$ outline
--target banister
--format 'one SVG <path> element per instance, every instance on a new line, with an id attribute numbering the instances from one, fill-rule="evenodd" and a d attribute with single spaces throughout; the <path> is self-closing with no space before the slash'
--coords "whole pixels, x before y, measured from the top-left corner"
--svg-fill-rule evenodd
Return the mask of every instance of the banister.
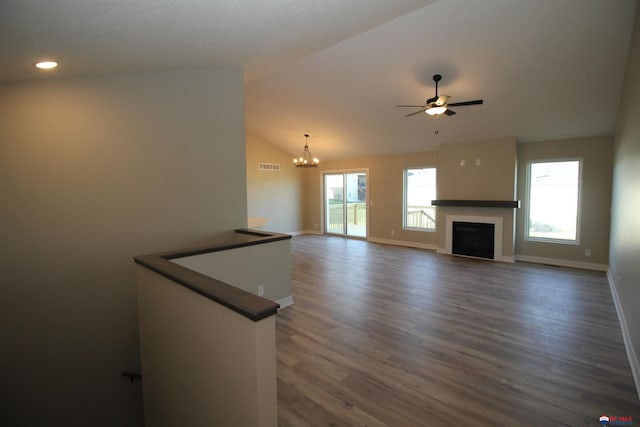
<path id="1" fill-rule="evenodd" d="M 138 256 L 134 257 L 134 262 L 140 265 L 238 313 L 251 320 L 257 321 L 275 314 L 281 305 L 211 277 L 192 270 L 170 261 L 174 259 L 208 253 L 215 252 L 291 239 L 290 235 L 243 229 L 236 229 L 232 235 L 226 235 L 213 240 L 207 244 L 202 246 L 155 254 Z"/>

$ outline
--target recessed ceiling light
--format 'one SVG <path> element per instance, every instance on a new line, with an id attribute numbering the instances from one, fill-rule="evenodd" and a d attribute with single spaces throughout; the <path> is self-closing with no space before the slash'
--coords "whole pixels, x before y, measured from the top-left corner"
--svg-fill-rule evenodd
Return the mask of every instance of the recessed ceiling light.
<path id="1" fill-rule="evenodd" d="M 36 66 L 37 68 L 42 69 L 52 69 L 57 67 L 58 65 L 58 63 L 54 61 L 42 61 L 36 64 Z"/>

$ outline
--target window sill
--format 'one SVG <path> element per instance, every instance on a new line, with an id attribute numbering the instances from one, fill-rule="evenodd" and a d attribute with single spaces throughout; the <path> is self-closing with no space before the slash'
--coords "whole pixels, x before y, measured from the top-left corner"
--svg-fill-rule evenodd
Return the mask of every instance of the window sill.
<path id="1" fill-rule="evenodd" d="M 435 233 L 436 231 L 436 229 L 417 228 L 409 227 L 403 227 L 403 231 L 411 231 L 426 232 L 430 232 Z"/>
<path id="2" fill-rule="evenodd" d="M 580 242 L 578 239 L 574 240 L 553 239 L 551 238 L 543 238 L 526 236 L 524 237 L 525 241 L 540 243 L 562 244 L 576 246 L 580 244 Z"/>

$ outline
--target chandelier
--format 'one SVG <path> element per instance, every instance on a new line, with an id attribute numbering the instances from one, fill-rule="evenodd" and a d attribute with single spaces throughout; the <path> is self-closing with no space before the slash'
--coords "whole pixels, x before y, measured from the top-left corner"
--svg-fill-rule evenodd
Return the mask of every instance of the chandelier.
<path id="1" fill-rule="evenodd" d="M 319 163 L 319 160 L 311 155 L 308 145 L 308 139 L 309 135 L 304 133 L 305 139 L 305 145 L 303 154 L 301 157 L 293 159 L 293 161 L 296 167 L 302 167 L 306 168 L 311 167 L 317 167 Z"/>

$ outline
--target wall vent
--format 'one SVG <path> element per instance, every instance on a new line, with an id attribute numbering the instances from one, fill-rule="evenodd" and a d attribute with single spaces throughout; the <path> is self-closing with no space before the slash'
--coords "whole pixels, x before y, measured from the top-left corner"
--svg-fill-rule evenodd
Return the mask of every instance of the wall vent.
<path id="1" fill-rule="evenodd" d="M 280 164 L 268 163 L 263 163 L 261 161 L 258 165 L 258 169 L 259 171 L 278 172 L 280 171 Z"/>

